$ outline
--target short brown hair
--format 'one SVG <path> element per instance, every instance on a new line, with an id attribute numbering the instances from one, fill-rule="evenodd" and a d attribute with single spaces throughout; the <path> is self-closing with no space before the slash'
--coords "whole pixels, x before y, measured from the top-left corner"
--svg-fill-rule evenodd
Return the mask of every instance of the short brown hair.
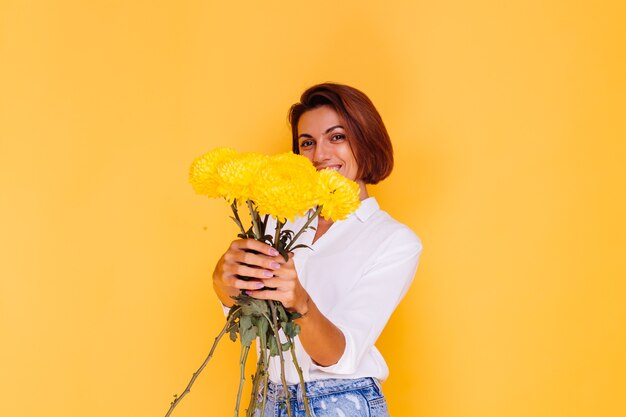
<path id="1" fill-rule="evenodd" d="M 348 139 L 358 165 L 358 179 L 362 180 L 367 184 L 375 184 L 384 179 L 390 174 L 393 168 L 393 148 L 387 131 L 380 115 L 369 98 L 362 92 L 350 86 L 332 83 L 323 83 L 311 87 L 302 94 L 300 102 L 291 106 L 288 116 L 292 131 L 292 148 L 294 153 L 299 153 L 298 130 L 298 123 L 301 116 L 306 112 L 322 106 L 329 106 L 335 110 L 345 122 Z"/>

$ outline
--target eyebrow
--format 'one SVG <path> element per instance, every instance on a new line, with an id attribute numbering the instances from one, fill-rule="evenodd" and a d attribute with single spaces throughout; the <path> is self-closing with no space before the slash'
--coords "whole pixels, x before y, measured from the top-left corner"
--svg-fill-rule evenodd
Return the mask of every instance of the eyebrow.
<path id="1" fill-rule="evenodd" d="M 330 127 L 323 133 L 326 134 L 327 134 L 338 128 L 345 129 L 344 126 L 340 125 L 336 125 L 331 127 Z M 303 133 L 299 135 L 298 134 L 298 138 L 304 137 L 307 138 L 312 138 L 311 134 Z"/>

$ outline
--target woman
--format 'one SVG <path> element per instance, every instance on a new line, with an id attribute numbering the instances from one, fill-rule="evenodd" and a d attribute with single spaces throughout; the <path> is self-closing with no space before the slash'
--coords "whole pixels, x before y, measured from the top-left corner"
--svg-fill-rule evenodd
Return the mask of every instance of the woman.
<path id="1" fill-rule="evenodd" d="M 293 152 L 307 156 L 318 170 L 333 169 L 359 184 L 361 206 L 345 220 L 336 222 L 319 217 L 313 225 L 315 229 L 304 234 L 299 241 L 312 249 L 297 249 L 287 262 L 270 246 L 255 240 L 235 240 L 217 263 L 213 276 L 214 290 L 225 307 L 233 306 L 233 297 L 243 289 L 253 298 L 279 300 L 288 310 L 298 312 L 303 316 L 296 320 L 301 330 L 296 342 L 297 358 L 303 372 L 308 397 L 315 416 L 388 416 L 387 406 L 379 383 L 389 376 L 386 363 L 374 345 L 392 313 L 408 289 L 414 275 L 422 247 L 419 239 L 410 229 L 391 218 L 367 192 L 366 184 L 375 184 L 389 175 L 393 166 L 393 154 L 390 139 L 380 116 L 365 94 L 349 86 L 327 83 L 314 86 L 303 93 L 300 102 L 291 107 L 289 117 L 292 130 Z M 285 394 L 281 383 L 279 358 L 272 358 L 270 365 L 270 382 L 265 416 L 286 416 L 286 409 L 281 404 Z M 304 416 L 304 407 L 298 377 L 289 355 L 285 355 L 288 388 L 291 393 L 292 416 Z M 298 231 L 306 219 L 297 219 L 291 227 Z M 255 279 L 244 281 L 237 276 L 247 276 Z"/>

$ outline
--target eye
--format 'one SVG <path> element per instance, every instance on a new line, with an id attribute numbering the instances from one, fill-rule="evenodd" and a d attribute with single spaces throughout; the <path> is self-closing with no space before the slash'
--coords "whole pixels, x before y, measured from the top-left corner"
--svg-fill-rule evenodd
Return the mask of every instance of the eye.
<path id="1" fill-rule="evenodd" d="M 310 140 L 306 139 L 308 140 L 303 140 L 299 145 L 301 149 L 310 147 L 315 143 L 311 140 Z"/>
<path id="2" fill-rule="evenodd" d="M 338 141 L 344 140 L 346 138 L 344 134 L 336 134 L 331 137 L 331 140 L 335 142 Z"/>

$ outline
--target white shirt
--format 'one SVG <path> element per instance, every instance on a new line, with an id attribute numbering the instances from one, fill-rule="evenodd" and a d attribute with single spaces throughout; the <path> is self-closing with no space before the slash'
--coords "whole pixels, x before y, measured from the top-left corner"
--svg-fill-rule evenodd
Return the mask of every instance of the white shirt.
<path id="1" fill-rule="evenodd" d="M 296 353 L 305 381 L 332 378 L 349 378 L 372 377 L 382 381 L 388 377 L 389 371 L 384 359 L 374 345 L 392 313 L 407 291 L 414 277 L 422 247 L 420 240 L 408 227 L 398 222 L 381 209 L 374 197 L 363 200 L 358 210 L 344 220 L 336 222 L 313 244 L 314 230 L 306 231 L 297 241 L 311 247 L 294 250 L 294 263 L 300 281 L 321 312 L 343 332 L 346 344 L 344 353 L 336 364 L 326 367 L 315 364 L 296 337 Z M 283 352 L 287 384 L 300 383 L 289 352 Z M 279 357 L 272 357 L 269 365 L 270 379 L 276 383 L 281 383 Z M 285 226 L 297 232 L 305 222 L 306 218 L 301 218 Z M 311 226 L 317 227 L 317 218 Z M 268 231 L 275 227 L 268 225 Z"/>

